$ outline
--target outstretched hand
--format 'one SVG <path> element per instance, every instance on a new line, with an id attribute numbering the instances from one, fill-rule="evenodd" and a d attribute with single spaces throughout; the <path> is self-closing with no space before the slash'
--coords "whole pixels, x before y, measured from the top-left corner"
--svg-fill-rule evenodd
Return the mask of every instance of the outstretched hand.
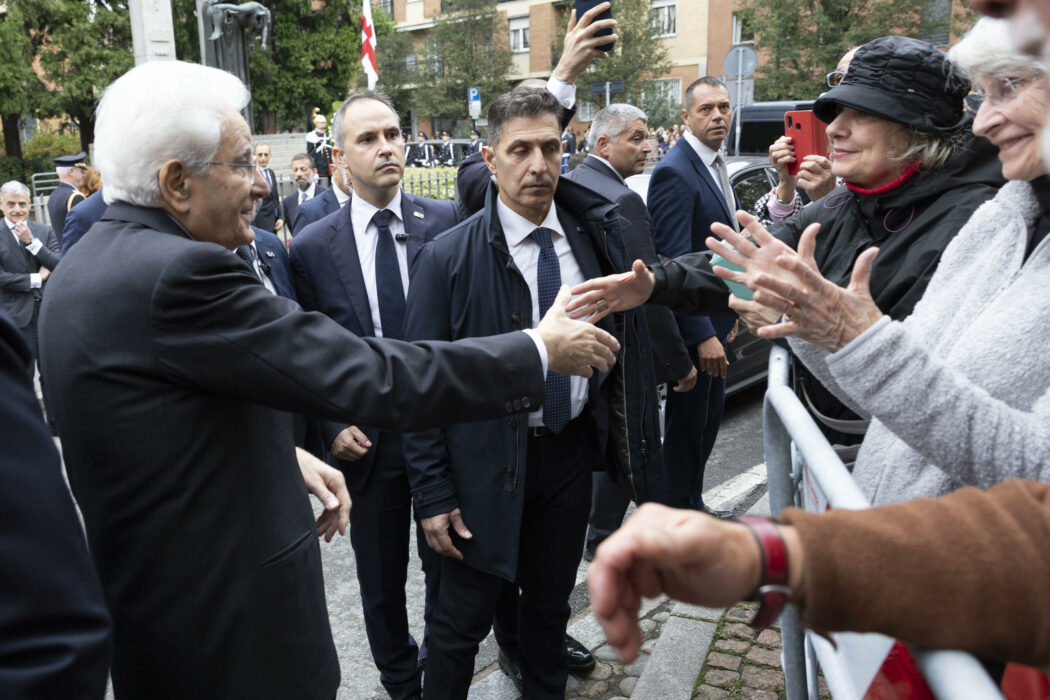
<path id="1" fill-rule="evenodd" d="M 771 276 L 761 273 L 755 279 L 755 301 L 785 315 L 785 322 L 760 328 L 758 332 L 759 337 L 770 339 L 794 336 L 812 343 L 830 352 L 839 350 L 884 316 L 872 299 L 869 286 L 872 265 L 878 253 L 878 248 L 871 248 L 863 252 L 856 260 L 849 285 L 844 289 L 820 276 L 814 257 L 816 231 L 809 228 L 801 236 L 798 255 L 777 257 L 776 266 L 791 274 Z"/>
<path id="2" fill-rule="evenodd" d="M 573 319 L 567 315 L 566 308 L 571 298 L 570 288 L 563 284 L 556 298 L 536 329 L 546 346 L 548 357 L 548 370 L 568 375 L 590 377 L 595 369 L 604 373 L 615 361 L 615 354 L 621 347 L 614 336 L 590 323 Z"/>
<path id="3" fill-rule="evenodd" d="M 574 297 L 565 309 L 571 318 L 580 319 L 585 318 L 591 323 L 595 323 L 609 313 L 635 308 L 647 302 L 655 287 L 656 277 L 641 260 L 634 260 L 631 272 L 615 274 L 586 281 L 573 287 L 571 291 Z"/>
<path id="4" fill-rule="evenodd" d="M 572 9 L 564 41 L 562 54 L 553 72 L 556 77 L 568 84 L 574 84 L 575 79 L 588 68 L 595 59 L 608 58 L 608 53 L 597 49 L 597 47 L 615 43 L 619 37 L 615 34 L 597 37 L 596 33 L 604 29 L 613 29 L 617 23 L 615 19 L 597 20 L 593 19 L 612 5 L 608 1 L 597 5 L 586 12 L 580 17 L 576 17 L 576 10 Z"/>
<path id="5" fill-rule="evenodd" d="M 788 245 L 771 235 L 768 231 L 756 218 L 745 212 L 737 211 L 737 217 L 742 229 L 739 233 L 728 226 L 720 223 L 713 223 L 710 230 L 719 237 L 707 237 L 705 242 L 709 249 L 720 255 L 729 262 L 743 269 L 735 270 L 720 266 L 713 267 L 714 274 L 724 280 L 741 284 L 754 290 L 757 275 L 764 274 L 770 277 L 787 276 L 787 271 L 775 263 L 780 256 L 793 256 L 797 255 Z M 812 224 L 805 230 L 819 230 L 819 224 Z"/>
<path id="6" fill-rule="evenodd" d="M 307 489 L 320 500 L 325 509 L 316 521 L 317 535 L 324 538 L 329 543 L 337 531 L 341 535 L 345 535 L 351 506 L 351 499 L 342 472 L 326 464 L 302 448 L 296 447 L 297 460 Z"/>

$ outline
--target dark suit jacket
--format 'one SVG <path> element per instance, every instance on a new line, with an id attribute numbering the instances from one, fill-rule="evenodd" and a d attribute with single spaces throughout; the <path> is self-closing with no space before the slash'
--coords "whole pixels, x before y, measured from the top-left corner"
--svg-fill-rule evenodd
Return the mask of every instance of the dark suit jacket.
<path id="1" fill-rule="evenodd" d="M 49 197 L 47 204 L 51 226 L 55 231 L 60 245 L 64 232 L 64 226 L 67 214 L 73 207 L 84 201 L 85 197 L 72 184 L 61 182 Z M 73 196 L 72 205 L 70 203 L 70 196 Z"/>
<path id="2" fill-rule="evenodd" d="M 258 201 L 258 207 L 252 224 L 267 231 L 273 231 L 276 220 L 284 217 L 281 208 L 281 201 L 277 187 L 277 179 L 273 169 L 265 168 L 271 187 L 269 194 Z"/>
<path id="3" fill-rule="evenodd" d="M 515 577 L 526 479 L 527 419 L 492 416 L 487 421 L 405 436 L 405 452 L 417 515 L 427 517 L 459 507 L 474 537 L 468 541 L 455 539 L 467 565 L 513 581 Z M 484 210 L 429 243 L 417 259 L 405 319 L 406 337 L 448 339 L 485 336 L 533 326 L 531 294 L 526 281 L 513 263 L 496 211 L 496 188 L 492 186 Z M 638 493 L 639 502 L 649 499 L 648 488 L 659 479 L 659 439 L 657 403 L 645 316 L 632 312 L 607 316 L 599 324 L 621 341 L 621 355 L 609 372 L 591 377 L 585 414 L 594 444 L 595 468 L 617 469 Z M 624 270 L 628 259 L 622 241 L 624 219 L 616 214 L 615 205 L 574 182 L 560 180 L 555 194 L 561 223 L 583 274 L 588 278 Z"/>
<path id="4" fill-rule="evenodd" d="M 297 209 L 291 235 L 296 235 L 310 224 L 319 220 L 340 209 L 339 202 L 334 188 L 328 188 L 305 203 Z"/>
<path id="5" fill-rule="evenodd" d="M 294 453 L 288 411 L 393 430 L 431 428 L 445 423 L 514 413 L 513 404 L 542 400 L 542 367 L 531 339 L 519 334 L 443 346 L 359 339 L 322 314 L 303 312 L 296 302 L 269 293 L 235 254 L 217 245 L 193 240 L 163 211 L 114 203 L 93 234 L 82 240 L 55 271 L 40 313 L 42 365 L 50 409 L 62 435 L 67 468 L 115 625 L 112 676 L 117 697 L 333 698 L 340 674 L 329 627 L 314 519 Z"/>
<path id="6" fill-rule="evenodd" d="M 30 274 L 36 274 L 41 266 L 53 271 L 59 260 L 59 243 L 53 228 L 43 224 L 27 220 L 32 234 L 44 244 L 36 255 L 31 255 L 28 251 L 12 234 L 5 221 L 0 216 L 0 304 L 10 315 L 19 328 L 24 328 L 32 322 L 35 300 L 42 294 L 42 290 L 32 290 L 31 285 Z"/>
<path id="7" fill-rule="evenodd" d="M 286 230 L 290 233 L 292 233 L 293 222 L 297 213 L 300 191 L 297 189 L 290 194 L 282 199 L 282 209 L 284 216 Z M 318 196 L 327 188 L 319 184 L 315 184 L 315 188 L 314 197 Z"/>
<path id="8" fill-rule="evenodd" d="M 61 255 L 64 256 L 68 251 L 90 228 L 93 224 L 100 220 L 107 206 L 103 197 L 103 189 L 100 189 L 87 198 L 84 202 L 73 208 L 66 217 L 65 226 L 61 242 Z"/>
<path id="9" fill-rule="evenodd" d="M 90 559 L 74 506 L 62 475 L 61 463 L 27 374 L 30 353 L 9 316 L 0 309 L 0 445 L 0 569 L 5 572 L 0 599 L 0 697 L 45 700 L 53 698 L 103 699 L 109 659 L 110 623 L 98 578 Z"/>
<path id="10" fill-rule="evenodd" d="M 619 205 L 619 213 L 630 223 L 625 229 L 624 241 L 631 260 L 640 259 L 649 265 L 658 262 L 653 240 L 652 223 L 645 204 L 640 195 L 630 189 L 612 169 L 593 156 L 588 156 L 582 163 L 563 177 L 578 183 L 595 191 Z M 661 383 L 684 378 L 693 367 L 690 355 L 685 348 L 672 312 L 664 306 L 645 305 L 645 312 L 650 331 L 656 366 L 657 381 Z"/>
<path id="11" fill-rule="evenodd" d="M 283 242 L 274 233 L 252 226 L 255 237 L 255 242 L 261 262 L 269 266 L 269 276 L 280 296 L 297 301 L 287 250 Z"/>
<path id="12" fill-rule="evenodd" d="M 652 220 L 657 253 L 667 258 L 674 258 L 687 253 L 707 250 L 705 239 L 711 234 L 710 225 L 715 221 L 730 225 L 731 215 L 720 187 L 691 145 L 683 138 L 677 147 L 670 150 L 653 171 L 648 190 L 647 203 Z M 677 316 L 682 338 L 691 354 L 700 342 L 717 335 L 723 341 L 731 329 L 735 318 L 734 314 L 717 316 Z"/>
<path id="13" fill-rule="evenodd" d="M 290 253 L 294 282 L 303 308 L 308 311 L 321 311 L 358 337 L 375 337 L 371 313 L 348 205 L 319 221 L 305 227 L 292 241 Z M 453 226 L 461 219 L 454 203 L 429 199 L 402 192 L 401 199 L 402 220 L 409 237 L 406 243 L 410 271 L 424 243 Z M 352 490 L 359 490 L 367 481 L 375 455 L 374 448 L 357 462 L 347 462 L 330 455 L 329 461 L 344 472 Z M 343 421 L 321 423 L 325 448 L 349 424 Z M 358 425 L 375 445 L 379 431 L 364 425 Z"/>

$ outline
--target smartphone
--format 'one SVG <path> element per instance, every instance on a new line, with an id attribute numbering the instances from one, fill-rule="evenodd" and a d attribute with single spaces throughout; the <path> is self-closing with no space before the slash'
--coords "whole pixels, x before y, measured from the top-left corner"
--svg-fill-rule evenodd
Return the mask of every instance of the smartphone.
<path id="1" fill-rule="evenodd" d="M 733 295 L 741 299 L 749 301 L 753 301 L 753 291 L 745 285 L 727 280 L 722 280 Z M 718 254 L 714 254 L 711 258 L 710 263 L 712 267 L 717 266 L 724 267 L 736 271 L 743 271 L 743 268 L 731 263 Z"/>
<path id="2" fill-rule="evenodd" d="M 576 11 L 577 22 L 581 18 L 583 14 L 606 0 L 575 0 L 574 6 Z M 594 21 L 612 19 L 611 5 L 610 8 L 596 16 Z M 614 49 L 614 43 L 610 43 L 596 47 L 599 51 L 610 52 Z M 595 37 L 612 35 L 612 28 L 599 30 L 595 35 Z"/>
<path id="3" fill-rule="evenodd" d="M 790 175 L 796 175 L 805 155 L 827 155 L 827 148 L 826 125 L 818 119 L 812 111 L 789 111 L 784 114 L 784 135 L 791 137 L 796 160 L 788 166 Z"/>

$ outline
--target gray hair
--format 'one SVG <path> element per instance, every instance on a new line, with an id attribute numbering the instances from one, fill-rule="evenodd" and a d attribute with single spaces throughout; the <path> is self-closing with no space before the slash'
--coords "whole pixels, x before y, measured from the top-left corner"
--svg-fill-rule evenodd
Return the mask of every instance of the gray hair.
<path id="1" fill-rule="evenodd" d="M 562 108 L 557 99 L 546 88 L 519 86 L 497 98 L 490 106 L 488 112 L 489 147 L 494 148 L 502 138 L 504 125 L 513 118 L 532 118 L 547 114 L 554 116 L 557 122 L 561 116 Z"/>
<path id="2" fill-rule="evenodd" d="M 30 194 L 29 188 L 21 182 L 15 180 L 11 180 L 4 183 L 0 188 L 0 199 L 9 195 L 24 195 L 29 198 Z"/>
<path id="3" fill-rule="evenodd" d="M 58 166 L 55 170 L 56 174 L 61 178 L 66 176 L 73 168 L 73 166 Z"/>
<path id="4" fill-rule="evenodd" d="M 219 149 L 230 111 L 239 112 L 249 101 L 249 92 L 237 77 L 218 69 L 180 61 L 151 61 L 135 67 L 113 82 L 102 95 L 96 114 L 95 164 L 105 180 L 104 197 L 107 204 L 119 201 L 155 208 L 163 203 L 158 176 L 163 163 L 173 159 L 181 161 L 192 175 L 204 175 Z"/>
<path id="5" fill-rule="evenodd" d="M 684 108 L 688 110 L 691 108 L 694 91 L 701 86 L 705 85 L 726 90 L 728 96 L 730 93 L 727 83 L 719 78 L 712 76 L 704 76 L 690 83 L 686 89 L 684 95 Z"/>
<path id="6" fill-rule="evenodd" d="M 348 96 L 338 108 L 333 118 L 332 133 L 334 145 L 342 151 L 343 147 L 343 124 L 346 111 L 354 102 L 365 99 L 369 99 L 377 101 L 388 107 L 397 119 L 398 115 L 391 99 L 383 92 L 376 90 L 359 90 Z"/>
<path id="7" fill-rule="evenodd" d="M 1009 33 L 1009 21 L 987 17 L 982 17 L 966 35 L 954 46 L 948 52 L 949 59 L 974 82 L 981 77 L 1019 77 L 1027 75 L 1045 73 L 1044 68 L 1038 58 L 1024 55 L 1015 49 Z"/>
<path id="8" fill-rule="evenodd" d="M 623 103 L 614 103 L 600 110 L 595 116 L 590 127 L 592 140 L 596 143 L 599 137 L 604 136 L 614 142 L 618 141 L 630 122 L 637 120 L 647 121 L 648 117 L 645 112 L 635 106 Z"/>

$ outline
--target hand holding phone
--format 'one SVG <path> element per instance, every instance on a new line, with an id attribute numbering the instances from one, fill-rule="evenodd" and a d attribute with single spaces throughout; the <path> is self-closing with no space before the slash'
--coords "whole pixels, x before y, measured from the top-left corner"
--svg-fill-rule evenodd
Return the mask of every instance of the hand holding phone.
<path id="1" fill-rule="evenodd" d="M 608 0 L 575 0 L 574 6 L 576 11 L 577 22 L 579 22 L 585 13 L 596 6 Z M 607 20 L 612 19 L 611 0 L 610 0 L 610 7 L 596 16 L 593 21 Z M 614 43 L 608 43 L 594 47 L 598 50 L 607 53 L 612 51 L 614 47 Z M 594 33 L 594 37 L 609 36 L 613 32 L 612 28 L 604 28 Z"/>
<path id="2" fill-rule="evenodd" d="M 819 120 L 812 111 L 789 111 L 784 114 L 785 136 L 791 137 L 791 142 L 794 148 L 795 161 L 788 164 L 788 172 L 793 176 L 797 175 L 804 158 L 808 155 L 827 155 L 827 140 L 824 123 Z"/>

